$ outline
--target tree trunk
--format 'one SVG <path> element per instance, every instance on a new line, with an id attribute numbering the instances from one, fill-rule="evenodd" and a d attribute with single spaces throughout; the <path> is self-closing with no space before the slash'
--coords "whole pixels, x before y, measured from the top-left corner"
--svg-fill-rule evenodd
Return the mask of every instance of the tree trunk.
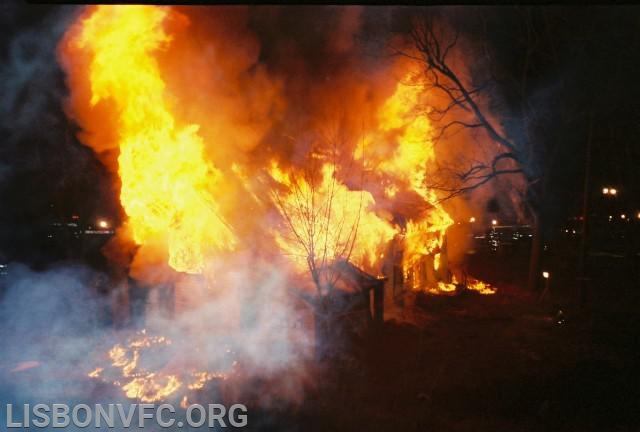
<path id="1" fill-rule="evenodd" d="M 324 298 L 320 298 L 314 314 L 315 332 L 315 360 L 319 362 L 325 359 L 328 355 L 331 344 L 331 320 L 328 313 L 328 308 Z"/>
<path id="2" fill-rule="evenodd" d="M 538 214 L 533 214 L 532 235 L 532 240 L 529 261 L 529 265 L 527 287 L 530 291 L 537 291 L 539 287 L 540 275 L 541 258 L 544 242 L 542 238 L 543 232 L 541 220 L 541 216 Z"/>
<path id="3" fill-rule="evenodd" d="M 315 315 L 315 359 L 319 362 L 324 360 L 330 356 L 331 351 L 333 344 L 332 324 L 330 319 L 327 316 Z"/>
<path id="4" fill-rule="evenodd" d="M 579 303 L 581 308 L 586 306 L 588 298 L 588 280 L 586 272 L 586 262 L 588 253 L 589 241 L 589 194 L 590 186 L 591 154 L 593 131 L 593 106 L 589 118 L 589 123 L 587 137 L 587 146 L 585 158 L 585 172 L 583 194 L 583 205 L 582 212 L 583 222 L 581 232 L 581 241 L 578 259 L 577 278 L 580 290 Z"/>

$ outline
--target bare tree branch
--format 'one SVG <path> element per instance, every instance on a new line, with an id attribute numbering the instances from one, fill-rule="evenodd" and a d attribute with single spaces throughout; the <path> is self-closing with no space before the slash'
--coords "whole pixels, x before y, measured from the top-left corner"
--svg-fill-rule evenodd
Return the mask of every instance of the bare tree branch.
<path id="1" fill-rule="evenodd" d="M 305 256 L 307 267 L 316 290 L 316 300 L 320 306 L 325 298 L 331 291 L 339 279 L 339 274 L 331 264 L 338 259 L 349 260 L 354 249 L 358 234 L 358 228 L 364 201 L 363 197 L 364 191 L 360 191 L 360 196 L 355 216 L 346 213 L 348 204 L 353 210 L 353 204 L 341 202 L 346 198 L 339 193 L 344 186 L 336 178 L 339 152 L 345 145 L 339 132 L 322 138 L 329 142 L 331 150 L 320 157 L 321 165 L 317 166 L 315 157 L 311 157 L 311 162 L 305 165 L 305 169 L 300 173 L 290 173 L 287 184 L 281 184 L 271 190 L 273 201 L 283 218 L 285 229 L 290 235 L 282 236 L 293 242 L 294 248 L 300 248 L 300 253 L 295 255 Z M 329 175 L 324 171 L 328 166 L 330 170 Z"/>

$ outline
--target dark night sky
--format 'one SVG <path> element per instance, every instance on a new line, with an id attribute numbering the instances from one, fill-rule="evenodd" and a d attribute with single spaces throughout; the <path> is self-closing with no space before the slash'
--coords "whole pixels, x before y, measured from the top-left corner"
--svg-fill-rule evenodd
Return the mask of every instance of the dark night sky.
<path id="1" fill-rule="evenodd" d="M 640 183 L 636 171 L 640 161 L 640 81 L 638 77 L 640 62 L 640 7 L 460 7 L 443 9 L 443 13 L 472 40 L 485 40 L 492 55 L 492 68 L 500 77 L 491 94 L 496 112 L 503 117 L 505 130 L 514 135 L 523 133 L 520 86 L 525 60 L 527 73 L 526 97 L 537 114 L 537 120 L 526 123 L 546 186 L 545 208 L 556 225 L 567 217 L 579 213 L 584 172 L 584 161 L 590 115 L 593 119 L 592 191 L 597 191 L 606 183 L 618 186 L 631 209 L 639 205 Z M 0 44 L 2 77 L 0 81 L 2 142 L 0 148 L 0 251 L 12 251 L 16 244 L 27 242 L 35 226 L 51 218 L 77 213 L 87 218 L 102 214 L 114 217 L 120 212 L 111 179 L 90 150 L 79 143 L 74 136 L 75 127 L 65 117 L 62 101 L 66 93 L 63 74 L 56 61 L 55 46 L 77 8 L 3 3 L 0 10 L 0 24 L 4 30 Z M 303 61 L 318 69 L 322 55 L 322 33 L 339 11 L 305 8 L 294 14 L 274 14 L 274 18 L 263 9 L 250 22 L 262 45 L 261 61 L 276 61 L 269 31 L 275 28 L 287 29 L 290 38 L 309 50 Z M 378 8 L 364 11 L 363 32 L 384 16 L 393 16 Z M 269 25 L 269 19 L 285 20 L 282 26 Z M 486 73 L 487 64 L 477 64 L 477 73 Z"/>
<path id="2" fill-rule="evenodd" d="M 638 76 L 640 37 L 637 31 L 640 26 L 640 8 L 634 7 L 481 7 L 464 9 L 457 21 L 459 27 L 486 39 L 495 64 L 491 65 L 500 80 L 493 90 L 496 113 L 502 112 L 503 126 L 514 137 L 524 132 L 523 124 L 527 124 L 532 149 L 539 164 L 535 167 L 545 182 L 544 209 L 555 226 L 566 217 L 581 214 L 586 152 L 590 122 L 592 117 L 592 141 L 591 190 L 595 200 L 603 185 L 611 184 L 622 190 L 621 197 L 630 210 L 638 207 L 640 188 L 635 172 L 640 162 L 640 83 Z M 535 113 L 535 118 L 525 117 L 521 108 L 523 87 L 530 112 Z M 479 65 L 480 73 L 487 65 Z M 526 87 L 521 86 L 526 78 Z"/>

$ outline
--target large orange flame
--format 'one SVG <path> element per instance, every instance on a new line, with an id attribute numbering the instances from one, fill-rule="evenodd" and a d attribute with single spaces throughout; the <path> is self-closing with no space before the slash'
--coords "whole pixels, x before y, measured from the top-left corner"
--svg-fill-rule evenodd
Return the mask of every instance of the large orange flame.
<path id="1" fill-rule="evenodd" d="M 89 56 L 89 73 L 92 107 L 102 103 L 112 103 L 117 114 L 116 124 L 119 149 L 118 170 L 122 185 L 120 198 L 137 244 L 166 242 L 170 266 L 181 272 L 198 273 L 204 268 L 204 247 L 216 250 L 227 250 L 234 246 L 236 239 L 220 214 L 213 194 L 221 175 L 214 165 L 204 158 L 202 138 L 198 134 L 199 125 L 179 125 L 172 114 L 170 100 L 154 54 L 170 43 L 171 37 L 163 30 L 163 24 L 171 10 L 162 7 L 140 6 L 98 6 L 81 23 L 81 30 L 72 37 L 68 44 L 71 51 Z"/>
<path id="2" fill-rule="evenodd" d="M 417 79 L 414 71 L 409 71 L 397 85 L 394 92 L 378 110 L 378 127 L 366 137 L 364 149 L 368 149 L 369 164 L 387 176 L 384 193 L 387 199 L 398 200 L 399 192 L 410 192 L 416 194 L 421 200 L 422 211 L 413 211 L 405 216 L 408 220 L 404 228 L 402 266 L 407 283 L 414 289 L 425 288 L 426 284 L 438 280 L 446 279 L 446 275 L 435 275 L 427 278 L 425 273 L 435 274 L 440 268 L 446 230 L 455 222 L 439 202 L 435 191 L 428 187 L 428 170 L 435 162 L 436 158 L 433 127 L 428 115 L 429 108 L 424 85 Z M 367 156 L 359 148 L 355 155 L 357 159 Z M 431 257 L 428 264 L 424 262 L 427 256 Z M 399 208 L 399 202 L 394 207 Z M 424 269 L 425 264 L 430 268 Z"/>

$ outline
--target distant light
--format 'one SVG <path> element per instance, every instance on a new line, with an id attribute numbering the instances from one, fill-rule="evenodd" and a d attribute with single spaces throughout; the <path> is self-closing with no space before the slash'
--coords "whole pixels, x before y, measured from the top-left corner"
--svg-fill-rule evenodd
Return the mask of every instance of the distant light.
<path id="1" fill-rule="evenodd" d="M 607 194 L 609 194 L 609 189 L 607 188 L 603 188 L 602 193 L 606 195 Z"/>
<path id="2" fill-rule="evenodd" d="M 470 223 L 474 223 L 476 221 L 475 217 L 470 217 L 469 221 Z M 639 215 L 640 217 L 640 212 Z"/>
<path id="3" fill-rule="evenodd" d="M 105 229 L 109 227 L 109 223 L 105 220 L 99 220 L 98 222 L 98 226 L 101 228 Z"/>
<path id="4" fill-rule="evenodd" d="M 543 271 L 542 274 L 543 278 L 548 279 L 550 277 L 550 273 L 546 271 Z"/>
<path id="5" fill-rule="evenodd" d="M 640 219 L 640 212 L 637 213 L 637 218 Z"/>
<path id="6" fill-rule="evenodd" d="M 614 195 L 618 194 L 617 193 L 617 190 L 613 188 L 610 188 L 609 190 L 609 194 Z"/>
<path id="7" fill-rule="evenodd" d="M 621 216 L 621 219 L 626 219 L 626 215 L 625 214 L 621 214 L 620 218 Z"/>
<path id="8" fill-rule="evenodd" d="M 497 225 L 498 221 L 495 219 L 494 218 L 491 222 L 493 226 Z"/>
<path id="9" fill-rule="evenodd" d="M 610 222 L 613 218 L 614 217 L 610 215 L 608 219 L 609 219 Z"/>

